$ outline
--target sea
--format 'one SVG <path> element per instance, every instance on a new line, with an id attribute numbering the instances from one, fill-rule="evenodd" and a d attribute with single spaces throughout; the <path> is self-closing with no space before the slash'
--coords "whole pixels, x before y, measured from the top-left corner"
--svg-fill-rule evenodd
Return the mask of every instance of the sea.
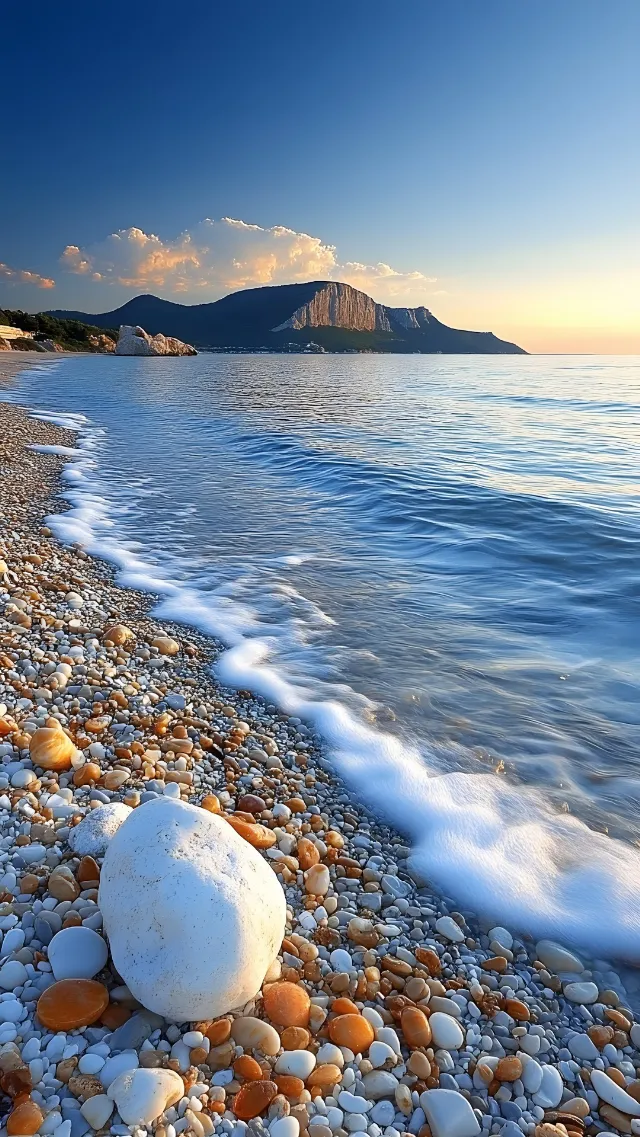
<path id="1" fill-rule="evenodd" d="M 0 395 L 80 432 L 64 474 L 65 510 L 50 521 L 58 535 L 115 564 L 119 581 L 154 594 L 158 618 L 189 624 L 225 643 L 216 670 L 223 685 L 251 689 L 309 725 L 322 740 L 326 756 L 358 798 L 407 836 L 414 875 L 491 921 L 576 944 L 596 956 L 640 962 L 640 358 L 579 356 L 200 355 L 196 359 L 86 357 L 30 367 Z"/>

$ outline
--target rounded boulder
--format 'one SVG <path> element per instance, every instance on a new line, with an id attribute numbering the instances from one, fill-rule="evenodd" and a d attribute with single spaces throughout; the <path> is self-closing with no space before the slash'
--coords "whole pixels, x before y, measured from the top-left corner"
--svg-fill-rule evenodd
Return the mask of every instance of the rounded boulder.
<path id="1" fill-rule="evenodd" d="M 135 809 L 110 840 L 100 876 L 99 903 L 115 966 L 134 996 L 149 1010 L 178 1022 L 215 1018 L 243 1005 L 257 994 L 284 937 L 286 910 L 285 895 L 273 871 L 254 848 L 241 838 L 220 816 L 178 800 L 161 797 Z"/>

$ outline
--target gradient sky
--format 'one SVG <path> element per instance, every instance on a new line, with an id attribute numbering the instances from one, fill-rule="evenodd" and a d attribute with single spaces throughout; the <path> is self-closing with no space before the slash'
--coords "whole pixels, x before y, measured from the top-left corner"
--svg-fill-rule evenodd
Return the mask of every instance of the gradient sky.
<path id="1" fill-rule="evenodd" d="M 640 0 L 385 0 L 325 0 L 320 4 L 256 0 L 232 3 L 109 0 L 109 5 L 38 0 L 3 11 L 0 51 L 0 98 L 3 132 L 0 184 L 0 308 L 110 310 L 142 290 L 187 302 L 204 302 L 243 285 L 321 278 L 348 279 L 384 302 L 426 305 L 447 324 L 494 331 L 534 351 L 640 352 Z"/>

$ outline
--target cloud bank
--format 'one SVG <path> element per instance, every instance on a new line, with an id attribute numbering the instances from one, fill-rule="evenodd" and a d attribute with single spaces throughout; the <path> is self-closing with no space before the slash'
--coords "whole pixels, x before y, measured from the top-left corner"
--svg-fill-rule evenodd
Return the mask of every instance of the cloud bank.
<path id="1" fill-rule="evenodd" d="M 31 284 L 43 289 L 51 289 L 56 285 L 54 280 L 26 270 L 14 269 L 4 263 L 0 262 L 0 279 L 15 284 Z"/>
<path id="2" fill-rule="evenodd" d="M 70 245 L 63 252 L 61 262 L 67 270 L 91 279 L 143 290 L 156 289 L 199 296 L 202 301 L 215 298 L 237 289 L 318 279 L 341 280 L 371 294 L 381 302 L 417 303 L 424 299 L 427 288 L 434 280 L 418 272 L 400 272 L 383 263 L 368 265 L 355 262 L 339 263 L 335 246 L 324 244 L 320 238 L 279 226 L 267 228 L 230 218 L 206 219 L 173 240 L 166 240 L 137 228 L 130 228 L 113 233 L 101 242 L 86 248 Z"/>

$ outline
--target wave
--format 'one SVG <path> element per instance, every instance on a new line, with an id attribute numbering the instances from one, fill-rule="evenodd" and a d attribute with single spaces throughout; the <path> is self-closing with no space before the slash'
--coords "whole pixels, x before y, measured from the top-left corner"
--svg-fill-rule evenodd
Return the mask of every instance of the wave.
<path id="1" fill-rule="evenodd" d="M 33 414 L 78 430 L 78 444 L 63 472 L 64 494 L 71 508 L 46 520 L 61 541 L 79 545 L 116 566 L 118 583 L 156 595 L 155 617 L 193 626 L 223 642 L 226 648 L 213 669 L 223 685 L 251 689 L 312 726 L 324 739 L 329 759 L 355 795 L 412 841 L 411 868 L 418 881 L 428 882 L 483 916 L 537 937 L 552 936 L 597 954 L 636 962 L 640 957 L 640 854 L 633 847 L 591 830 L 573 817 L 553 813 L 538 790 L 510 786 L 495 775 L 435 772 L 434 754 L 370 726 L 345 700 L 322 697 L 326 688 L 303 674 L 289 674 L 275 662 L 274 639 L 295 634 L 291 627 L 266 628 L 260 612 L 237 596 L 248 592 L 229 583 L 207 591 L 180 579 L 179 566 L 159 565 L 138 546 L 123 542 L 118 530 L 118 508 L 126 509 L 102 477 L 96 454 L 103 432 L 82 415 L 43 415 L 34 409 Z M 297 593 L 309 619 L 314 606 Z M 315 616 L 321 623 L 325 614 L 317 610 Z"/>

